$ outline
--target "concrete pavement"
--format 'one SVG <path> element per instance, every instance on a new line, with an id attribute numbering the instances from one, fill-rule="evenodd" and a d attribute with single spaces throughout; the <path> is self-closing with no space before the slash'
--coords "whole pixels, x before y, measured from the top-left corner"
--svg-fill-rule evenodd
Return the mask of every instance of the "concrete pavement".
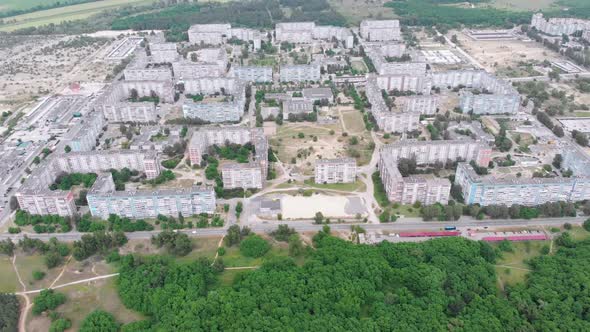
<path id="1" fill-rule="evenodd" d="M 544 218 L 528 220 L 516 219 L 480 220 L 464 217 L 462 221 L 428 222 L 422 221 L 416 218 L 408 219 L 401 219 L 393 223 L 380 224 L 364 223 L 340 223 L 328 224 L 332 230 L 347 231 L 357 225 L 368 231 L 385 231 L 392 232 L 421 230 L 428 231 L 440 230 L 447 226 L 455 226 L 459 228 L 497 228 L 518 227 L 522 228 L 547 226 L 552 227 L 558 227 L 565 223 L 580 224 L 588 217 L 554 218 Z M 313 224 L 312 220 L 300 221 L 275 221 L 247 225 L 255 233 L 266 233 L 275 230 L 279 224 L 287 224 L 299 232 L 316 232 L 321 230 L 324 225 Z M 70 242 L 78 240 L 86 233 L 70 232 L 68 233 L 44 234 L 26 234 L 29 238 L 40 239 L 46 241 L 53 237 L 64 242 Z M 184 233 L 191 237 L 208 237 L 225 235 L 229 226 L 225 227 L 187 230 L 178 230 L 178 232 Z M 139 232 L 125 233 L 129 239 L 149 239 L 161 231 L 143 231 Z M 21 239 L 26 235 L 22 234 L 0 234 L 0 240 L 10 239 L 15 242 Z"/>

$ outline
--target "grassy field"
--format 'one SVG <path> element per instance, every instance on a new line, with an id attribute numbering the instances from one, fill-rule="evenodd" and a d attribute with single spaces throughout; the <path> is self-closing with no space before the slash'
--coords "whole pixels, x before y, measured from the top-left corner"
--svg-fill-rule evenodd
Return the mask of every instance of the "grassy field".
<path id="1" fill-rule="evenodd" d="M 590 112 L 580 111 L 578 112 L 574 112 L 574 115 L 577 117 L 590 117 Z"/>
<path id="2" fill-rule="evenodd" d="M 415 208 L 411 205 L 400 205 L 399 207 L 395 208 L 392 207 L 391 212 L 393 214 L 399 215 L 412 218 L 413 217 L 419 217 L 420 215 L 420 210 L 419 208 Z"/>
<path id="3" fill-rule="evenodd" d="M 492 6 L 499 9 L 511 10 L 520 11 L 534 11 L 542 9 L 547 9 L 551 7 L 557 1 L 553 0 L 499 0 L 493 0 L 491 3 Z"/>
<path id="4" fill-rule="evenodd" d="M 0 255 L 0 292 L 13 292 L 20 289 L 20 285 L 17 280 L 16 274 L 12 266 L 11 259 L 10 257 L 4 255 Z"/>
<path id="5" fill-rule="evenodd" d="M 221 257 L 225 266 L 228 267 L 237 267 L 258 266 L 262 264 L 265 260 L 280 256 L 284 257 L 288 255 L 287 245 L 282 243 L 274 243 L 270 251 L 262 257 L 258 258 L 254 258 L 246 257 L 241 254 L 238 246 L 234 246 L 226 249 L 225 255 Z"/>
<path id="6" fill-rule="evenodd" d="M 351 191 L 349 192 L 358 191 L 364 191 L 366 188 L 365 184 L 360 180 L 355 181 L 357 182 L 352 183 L 348 183 L 326 184 L 317 184 L 312 180 L 306 180 L 305 183 L 306 186 L 312 187 L 320 189 L 336 190 L 343 191 Z"/>
<path id="7" fill-rule="evenodd" d="M 550 241 L 529 241 L 525 242 L 516 242 L 512 244 L 514 251 L 512 252 L 503 252 L 503 257 L 496 262 L 496 271 L 500 285 L 514 285 L 521 282 L 524 282 L 530 268 L 525 261 L 538 256 L 541 255 L 541 250 L 543 246 L 550 244 Z"/>
<path id="8" fill-rule="evenodd" d="M 67 296 L 67 302 L 56 310 L 64 315 L 63 316 L 72 320 L 72 330 L 78 330 L 81 322 L 88 314 L 96 309 L 101 309 L 113 314 L 119 323 L 127 323 L 143 319 L 141 315 L 133 311 L 128 309 L 123 305 L 118 296 L 115 283 L 115 279 L 108 279 L 94 282 L 91 284 L 82 284 L 65 287 L 58 290 Z"/>
<path id="9" fill-rule="evenodd" d="M 332 8 L 333 8 L 339 13 L 346 18 L 347 22 L 350 26 L 358 26 L 363 19 L 371 18 L 372 19 L 384 19 L 395 18 L 397 17 L 391 8 L 385 8 L 382 6 L 380 1 L 368 1 L 346 0 L 328 0 Z"/>
<path id="10" fill-rule="evenodd" d="M 95 2 L 69 6 L 34 12 L 16 16 L 10 18 L 10 23 L 0 25 L 0 31 L 11 31 L 19 29 L 50 24 L 58 24 L 64 21 L 84 19 L 99 13 L 104 10 L 115 9 L 127 5 L 151 4 L 156 0 L 104 0 Z"/>
<path id="11" fill-rule="evenodd" d="M 364 121 L 360 112 L 355 110 L 353 111 L 343 111 L 342 114 L 343 120 L 347 130 L 348 130 L 349 134 L 360 133 L 365 130 L 365 126 Z"/>

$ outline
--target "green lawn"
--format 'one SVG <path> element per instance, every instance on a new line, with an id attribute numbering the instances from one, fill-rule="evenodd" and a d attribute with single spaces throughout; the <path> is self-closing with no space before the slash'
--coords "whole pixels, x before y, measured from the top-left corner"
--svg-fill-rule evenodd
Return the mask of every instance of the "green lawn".
<path id="1" fill-rule="evenodd" d="M 219 256 L 222 258 L 223 262 L 226 267 L 236 267 L 255 266 L 259 266 L 266 260 L 279 256 L 283 257 L 288 256 L 288 250 L 284 248 L 274 245 L 271 249 L 267 254 L 260 258 L 254 258 L 246 257 L 241 254 L 239 250 L 239 246 L 235 246 L 228 248 L 226 248 L 226 252 L 224 256 Z"/>
<path id="2" fill-rule="evenodd" d="M 570 232 L 573 238 L 578 241 L 583 240 L 590 238 L 590 232 L 587 231 L 583 228 L 579 226 L 573 226 L 571 230 L 568 230 L 568 232 Z"/>
<path id="3" fill-rule="evenodd" d="M 364 191 L 366 188 L 365 184 L 360 180 L 355 181 L 357 182 L 351 183 L 326 184 L 317 184 L 312 180 L 306 180 L 305 183 L 306 186 L 322 189 L 332 190 L 347 191 L 353 192 L 354 191 Z"/>
<path id="4" fill-rule="evenodd" d="M 397 215 L 401 215 L 405 217 L 419 217 L 420 215 L 420 208 L 415 208 L 411 205 L 401 205 L 397 208 L 393 208 L 391 209 L 392 213 Z"/>
<path id="5" fill-rule="evenodd" d="M 0 31 L 13 31 L 19 29 L 44 25 L 51 24 L 58 24 L 64 21 L 84 19 L 101 12 L 105 10 L 115 9 L 127 5 L 151 4 L 156 0 L 104 0 L 94 2 L 57 8 L 39 11 L 11 17 L 11 23 L 0 25 Z M 10 1 L 20 1 L 18 0 L 7 0 Z M 38 2 L 40 0 L 34 0 Z"/>
<path id="6" fill-rule="evenodd" d="M 193 251 L 186 256 L 177 259 L 178 261 L 183 262 L 188 262 L 193 261 L 199 258 L 204 257 L 212 260 L 215 256 L 220 237 L 212 237 L 208 238 L 201 238 L 193 239 L 194 248 Z"/>
<path id="7" fill-rule="evenodd" d="M 342 112 L 343 120 L 347 130 L 349 134 L 362 133 L 365 129 L 365 124 L 362 116 L 360 112 L 355 110 L 356 111 L 350 111 Z"/>
<path id="8" fill-rule="evenodd" d="M 502 257 L 497 260 L 496 267 L 496 271 L 499 282 L 503 285 L 514 285 L 517 283 L 524 282 L 529 269 L 530 269 L 526 261 L 538 256 L 541 255 L 541 250 L 543 246 L 550 245 L 550 241 L 527 241 L 523 242 L 512 242 L 513 252 L 502 252 Z M 496 247 L 497 243 L 492 246 Z"/>
<path id="9" fill-rule="evenodd" d="M 581 111 L 577 112 L 574 112 L 574 115 L 577 117 L 590 117 L 590 111 Z"/>
<path id="10" fill-rule="evenodd" d="M 12 266 L 11 259 L 10 257 L 4 255 L 0 255 L 0 292 L 14 292 L 21 289 L 21 287 L 17 280 L 16 274 Z"/>
<path id="11" fill-rule="evenodd" d="M 119 323 L 128 323 L 143 319 L 142 315 L 126 308 L 120 300 L 116 289 L 115 278 L 97 281 L 90 284 L 81 284 L 65 287 L 57 290 L 66 295 L 67 299 L 66 303 L 57 309 L 63 316 L 72 320 L 72 331 L 77 331 L 83 319 L 91 312 L 97 309 L 101 309 L 113 314 Z"/>

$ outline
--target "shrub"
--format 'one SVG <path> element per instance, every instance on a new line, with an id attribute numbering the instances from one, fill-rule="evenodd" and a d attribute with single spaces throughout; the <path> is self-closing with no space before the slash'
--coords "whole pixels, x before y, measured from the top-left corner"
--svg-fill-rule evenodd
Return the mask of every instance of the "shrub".
<path id="1" fill-rule="evenodd" d="M 270 250 L 270 246 L 266 240 L 257 235 L 252 235 L 244 239 L 240 244 L 240 251 L 243 255 L 247 257 L 258 258 L 263 256 Z"/>
<path id="2" fill-rule="evenodd" d="M 46 275 L 46 273 L 42 271 L 36 270 L 32 272 L 33 279 L 38 281 L 43 279 Z"/>

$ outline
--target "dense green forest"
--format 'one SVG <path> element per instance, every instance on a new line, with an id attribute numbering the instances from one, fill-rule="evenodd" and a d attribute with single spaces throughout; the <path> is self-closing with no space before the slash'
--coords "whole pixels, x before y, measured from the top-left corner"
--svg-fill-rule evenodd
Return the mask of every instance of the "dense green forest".
<path id="1" fill-rule="evenodd" d="M 527 284 L 505 289 L 505 294 L 498 292 L 494 267 L 497 252 L 487 244 L 459 238 L 437 239 L 422 243 L 383 243 L 377 246 L 357 245 L 330 236 L 322 232 L 314 237 L 316 250 L 309 253 L 302 267 L 290 259 L 270 260 L 257 270 L 237 276 L 231 287 L 219 286 L 217 272 L 206 259 L 187 264 L 160 257 L 143 258 L 127 256 L 122 259 L 118 288 L 121 299 L 125 305 L 146 315 L 150 319 L 125 326 L 125 331 L 248 330 L 257 331 L 268 330 L 319 331 L 329 329 L 333 331 L 373 331 L 377 330 L 414 331 L 497 331 L 590 330 L 590 296 L 588 286 L 590 281 L 590 241 L 575 243 L 568 241 L 556 241 L 562 245 L 556 255 L 536 258 L 531 262 L 533 270 Z"/>
<path id="2" fill-rule="evenodd" d="M 393 8 L 396 14 L 401 17 L 400 21 L 404 25 L 432 26 L 457 27 L 461 25 L 472 26 L 500 26 L 511 27 L 516 24 L 521 24 L 530 23 L 532 13 L 501 10 L 490 8 L 467 8 L 445 5 L 458 2 L 451 0 L 443 0 L 439 1 L 431 0 L 413 0 L 411 1 L 394 1 L 386 3 L 385 6 Z"/>
<path id="3" fill-rule="evenodd" d="M 0 331 L 7 332 L 14 332 L 18 331 L 18 323 L 20 312 L 20 305 L 16 295 L 12 294 L 6 294 L 0 293 Z"/>
<path id="4" fill-rule="evenodd" d="M 511 27 L 515 25 L 530 23 L 532 12 L 503 10 L 491 7 L 483 6 L 472 8 L 467 8 L 457 5 L 465 2 L 458 0 L 395 0 L 384 4 L 387 7 L 393 8 L 396 14 L 400 16 L 402 25 L 433 26 L 435 25 L 440 28 L 456 28 L 462 25 L 478 27 Z M 566 10 L 552 9 L 543 10 L 543 13 L 549 17 L 567 17 L 590 18 L 590 1 L 584 0 L 559 0 L 556 4 L 568 9 Z M 486 0 L 481 0 L 477 1 L 470 1 L 470 3 L 484 3 L 489 2 Z"/>
<path id="5" fill-rule="evenodd" d="M 326 0 L 251 0 L 225 3 L 210 3 L 198 5 L 192 4 L 184 4 L 170 7 L 148 13 L 118 18 L 114 20 L 111 27 L 116 30 L 133 29 L 138 30 L 161 29 L 170 30 L 167 36 L 168 40 L 175 41 L 188 40 L 186 32 L 190 26 L 197 23 L 202 24 L 227 22 L 235 26 L 272 29 L 275 22 L 288 21 L 314 21 L 319 24 L 344 25 L 345 19 L 331 8 Z M 290 8 L 289 16 L 285 15 L 283 8 Z"/>

